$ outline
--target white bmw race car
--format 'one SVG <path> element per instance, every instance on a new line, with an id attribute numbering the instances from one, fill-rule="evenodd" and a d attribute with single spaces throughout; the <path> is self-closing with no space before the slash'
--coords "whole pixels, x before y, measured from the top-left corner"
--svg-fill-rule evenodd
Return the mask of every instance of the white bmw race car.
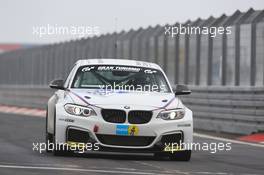
<path id="1" fill-rule="evenodd" d="M 165 74 L 158 64 L 132 60 L 114 59 L 91 59 L 77 61 L 66 80 L 55 80 L 51 82 L 50 87 L 57 90 L 49 100 L 47 106 L 46 129 L 46 148 L 47 152 L 52 152 L 56 155 L 64 154 L 70 152 L 108 151 L 153 153 L 157 157 L 161 157 L 165 156 L 175 160 L 182 160 L 186 161 L 190 160 L 191 154 L 191 150 L 188 145 L 191 145 L 193 137 L 193 124 L 192 111 L 185 106 L 178 97 L 178 95 L 191 94 L 190 90 L 184 85 L 177 85 L 174 93 Z"/>

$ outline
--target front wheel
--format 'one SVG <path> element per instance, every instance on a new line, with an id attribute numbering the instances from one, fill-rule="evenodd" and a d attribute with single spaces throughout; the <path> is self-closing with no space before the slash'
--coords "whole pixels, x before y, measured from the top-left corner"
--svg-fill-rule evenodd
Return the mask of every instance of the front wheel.
<path id="1" fill-rule="evenodd" d="M 48 107 L 46 110 L 46 125 L 45 132 L 46 130 L 45 134 L 46 146 L 46 152 L 49 153 L 53 151 L 52 145 L 53 143 L 53 134 L 48 133 Z"/>
<path id="2" fill-rule="evenodd" d="M 56 146 L 55 144 L 55 147 L 53 151 L 54 156 L 68 156 L 74 153 L 72 151 L 71 152 L 68 146 L 62 145 L 57 144 Z"/>
<path id="3" fill-rule="evenodd" d="M 47 153 L 51 153 L 53 150 L 53 145 L 52 147 L 53 141 L 53 135 L 46 132 L 46 151 Z"/>
<path id="4" fill-rule="evenodd" d="M 191 150 L 185 150 L 183 151 L 178 151 L 174 153 L 169 156 L 170 160 L 181 161 L 190 161 L 191 157 Z"/>

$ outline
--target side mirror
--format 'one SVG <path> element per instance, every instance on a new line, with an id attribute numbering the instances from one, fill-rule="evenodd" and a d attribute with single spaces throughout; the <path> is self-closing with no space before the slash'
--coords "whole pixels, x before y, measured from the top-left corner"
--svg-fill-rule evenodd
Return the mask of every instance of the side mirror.
<path id="1" fill-rule="evenodd" d="M 50 88 L 56 89 L 65 90 L 64 84 L 64 80 L 55 80 L 51 81 L 51 83 L 49 85 Z"/>
<path id="2" fill-rule="evenodd" d="M 185 85 L 176 85 L 175 94 L 176 95 L 186 95 L 191 94 L 191 90 Z"/>

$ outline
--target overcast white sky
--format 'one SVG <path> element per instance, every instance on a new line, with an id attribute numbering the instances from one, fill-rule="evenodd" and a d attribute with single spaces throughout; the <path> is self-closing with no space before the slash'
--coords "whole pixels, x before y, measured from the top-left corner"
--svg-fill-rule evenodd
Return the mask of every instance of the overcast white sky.
<path id="1" fill-rule="evenodd" d="M 194 20 L 199 17 L 203 18 L 207 18 L 211 15 L 218 17 L 224 13 L 230 15 L 238 9 L 244 12 L 248 10 L 251 7 L 258 10 L 264 10 L 264 0 L 41 0 L 2 0 L 0 3 L 0 43 L 48 43 L 68 40 L 75 37 L 74 35 L 47 35 L 40 38 L 39 36 L 33 33 L 33 27 L 52 25 L 61 26 L 98 26 L 101 33 L 103 33 L 123 30 L 128 30 L 132 28 L 136 29 L 140 27 L 147 27 L 150 25 L 154 26 L 158 24 L 164 24 L 168 23 L 172 24 L 176 22 L 184 22 L 189 19 Z"/>

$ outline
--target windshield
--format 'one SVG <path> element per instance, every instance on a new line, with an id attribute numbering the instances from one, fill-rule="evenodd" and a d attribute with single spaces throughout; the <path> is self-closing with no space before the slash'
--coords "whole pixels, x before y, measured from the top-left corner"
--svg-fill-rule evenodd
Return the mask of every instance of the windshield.
<path id="1" fill-rule="evenodd" d="M 154 69 L 138 67 L 126 66 L 107 65 L 93 66 L 83 66 L 79 68 L 75 76 L 71 88 L 87 88 L 96 89 L 119 90 L 143 91 L 146 91 L 169 92 L 171 91 L 166 80 L 161 71 Z"/>

